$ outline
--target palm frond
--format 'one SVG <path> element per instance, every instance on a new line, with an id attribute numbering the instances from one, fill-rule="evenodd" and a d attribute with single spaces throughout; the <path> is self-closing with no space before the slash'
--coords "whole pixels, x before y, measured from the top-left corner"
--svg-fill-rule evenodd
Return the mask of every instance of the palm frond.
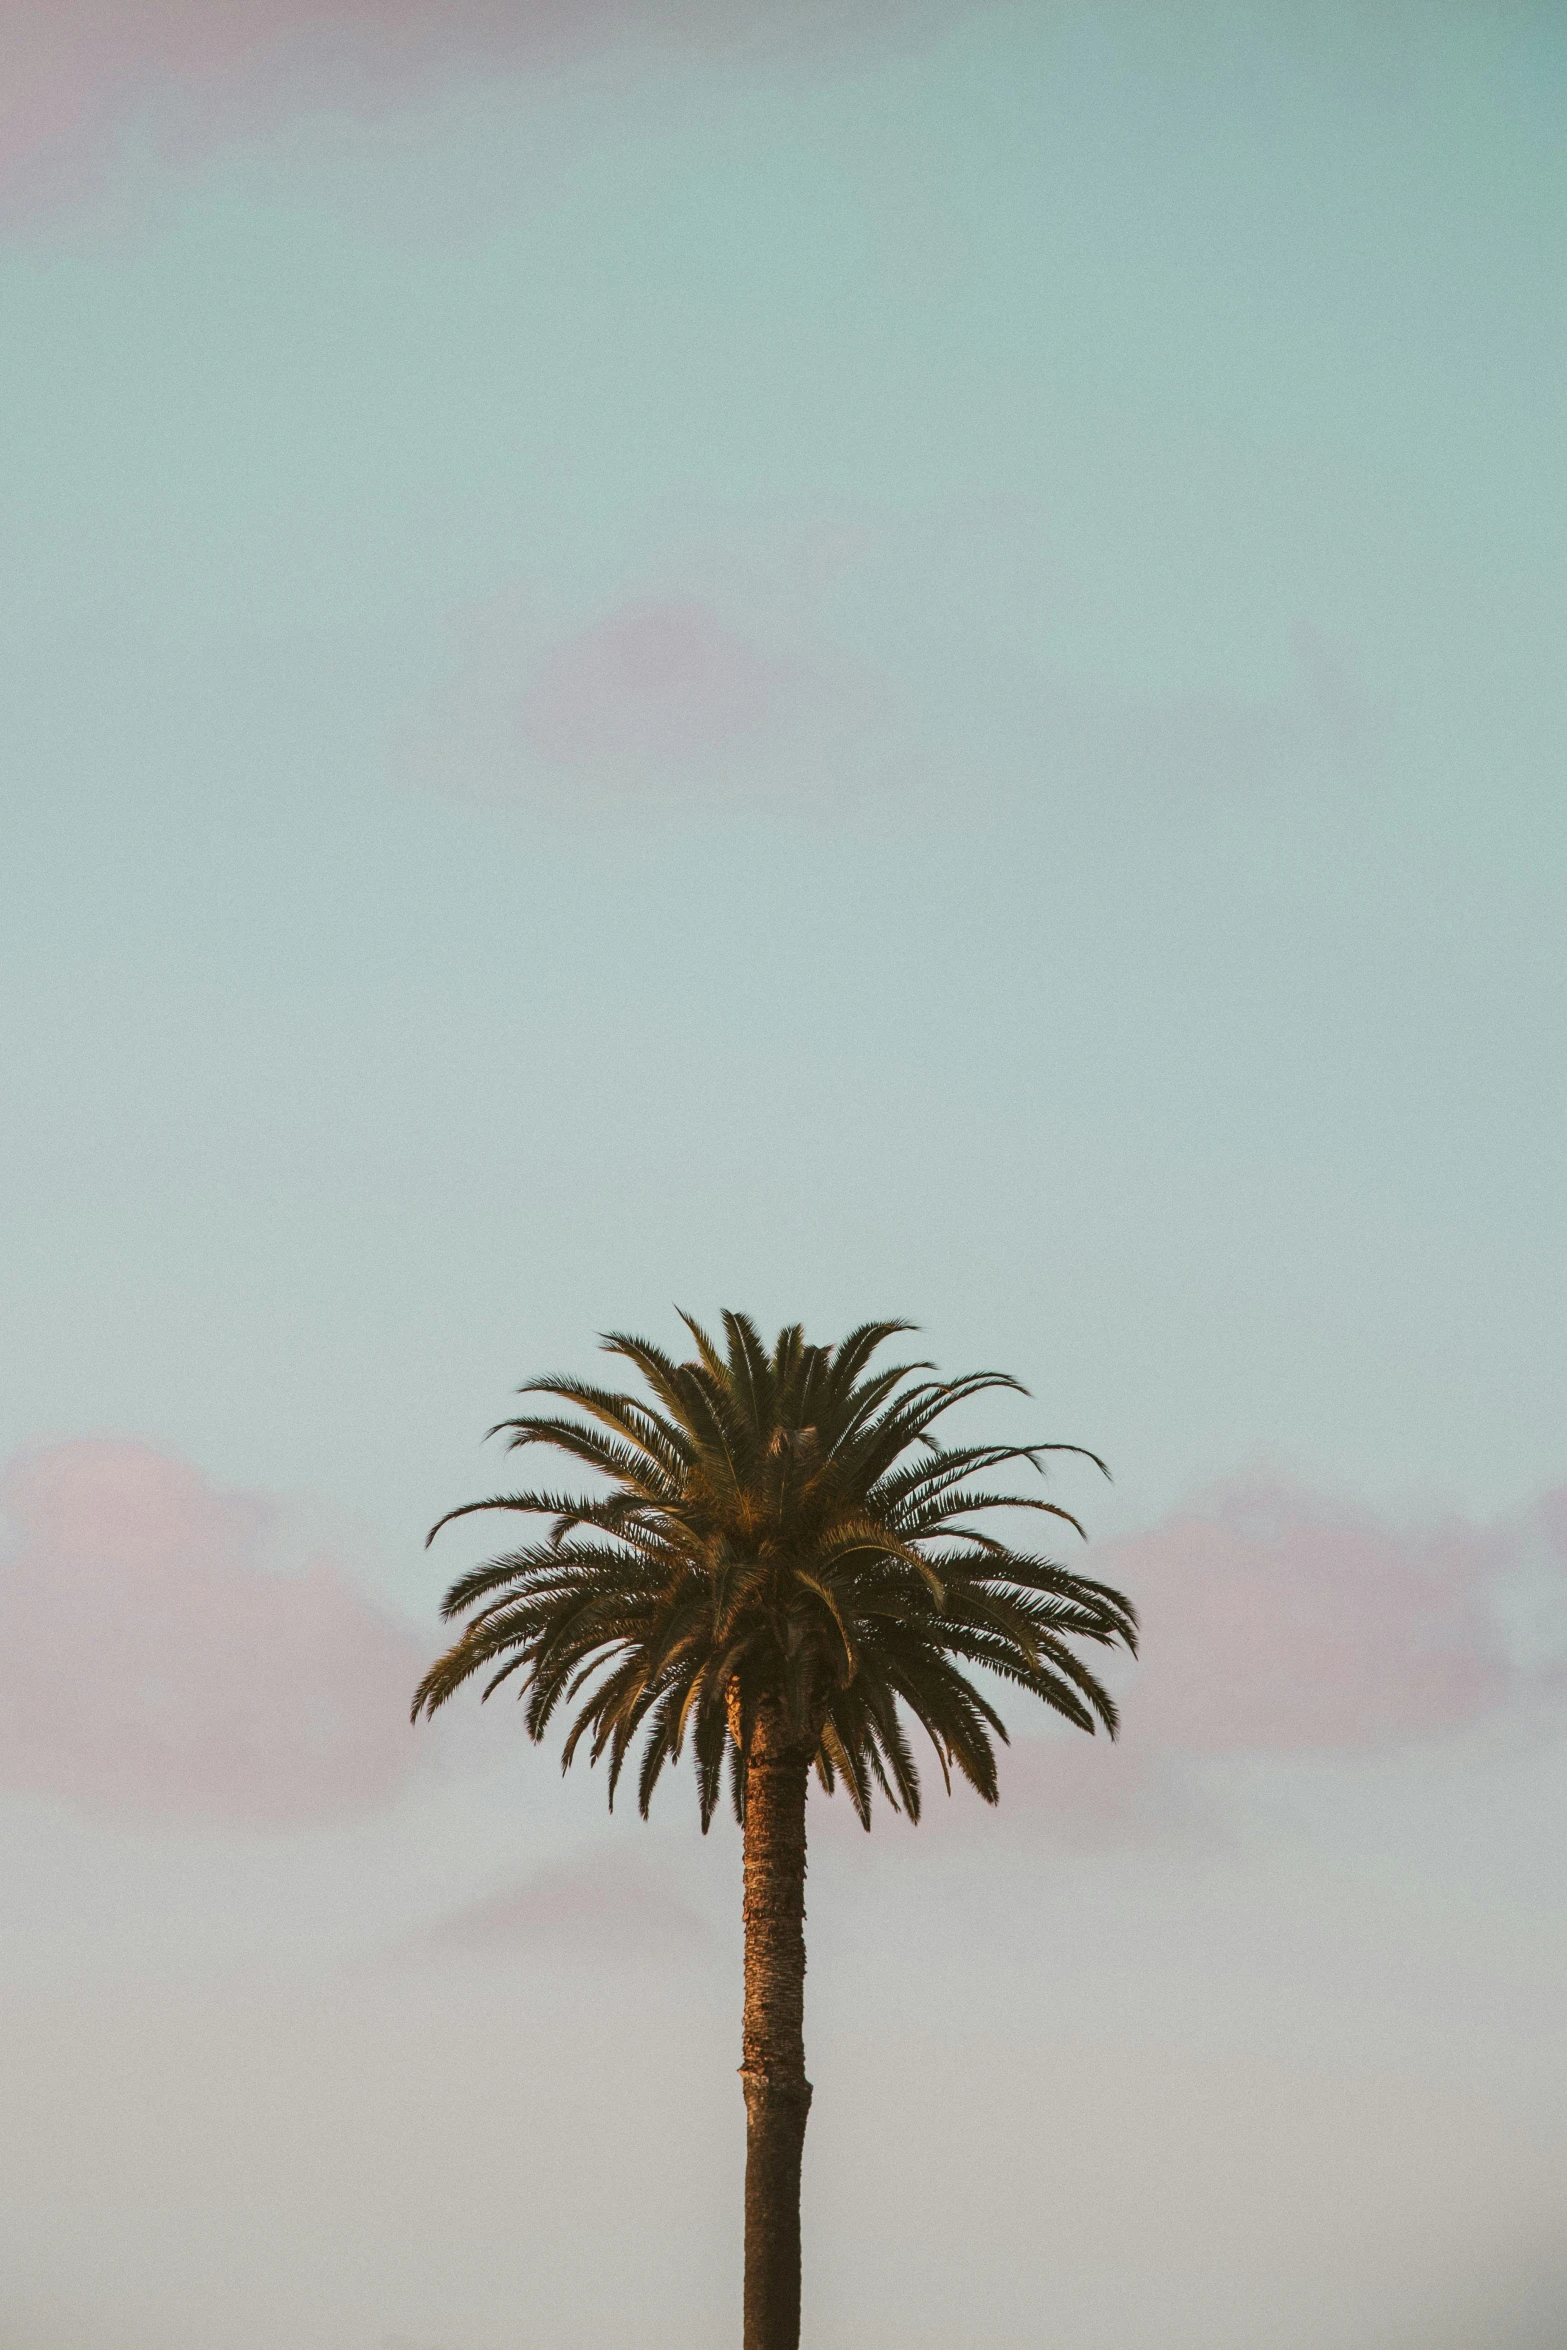
<path id="1" fill-rule="evenodd" d="M 921 1725 L 949 1787 L 954 1771 L 994 1802 L 1003 1719 L 972 1671 L 1021 1689 L 1085 1731 L 1117 1729 L 1115 1703 L 1072 1644 L 1137 1648 L 1137 1611 L 1119 1590 L 1010 1544 L 972 1522 L 993 1512 L 1028 1511 L 1083 1529 L 1060 1503 L 999 1488 L 995 1473 L 1061 1450 L 1105 1466 L 1082 1446 L 985 1442 L 946 1446 L 932 1431 L 950 1410 L 997 1392 L 1025 1393 L 1010 1375 L 989 1370 L 945 1380 L 928 1361 L 874 1367 L 878 1351 L 912 1324 L 865 1321 L 834 1348 L 811 1344 L 799 1324 L 784 1327 L 769 1350 L 750 1317 L 726 1310 L 719 1339 L 682 1313 L 695 1355 L 683 1363 L 643 1337 L 610 1331 L 601 1343 L 641 1378 L 641 1393 L 565 1376 L 530 1379 L 519 1392 L 560 1408 L 524 1412 L 497 1425 L 511 1447 L 546 1446 L 602 1482 L 585 1494 L 540 1487 L 458 1506 L 430 1531 L 490 1510 L 544 1519 L 538 1539 L 463 1572 L 446 1591 L 444 1613 L 464 1628 L 419 1684 L 413 1713 L 430 1715 L 479 1674 L 485 1695 L 514 1682 L 530 1736 L 541 1739 L 564 1707 L 563 1768 L 582 1750 L 605 1763 L 611 1800 L 635 1753 L 638 1808 L 645 1813 L 662 1772 L 690 1748 L 704 1829 L 716 1810 L 727 1760 L 736 1816 L 744 1815 L 747 1759 L 760 1722 L 769 1718 L 813 1765 L 824 1793 L 841 1787 L 867 1827 L 874 1793 L 916 1819 L 922 1794 L 906 1723 Z"/>

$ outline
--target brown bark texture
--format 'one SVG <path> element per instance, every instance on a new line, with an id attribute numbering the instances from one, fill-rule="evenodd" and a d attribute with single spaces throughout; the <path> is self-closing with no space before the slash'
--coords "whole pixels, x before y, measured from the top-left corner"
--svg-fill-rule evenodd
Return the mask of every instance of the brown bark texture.
<path id="1" fill-rule="evenodd" d="M 764 1717 L 757 1727 L 747 1765 L 744 1843 L 744 1902 L 745 1956 L 742 2077 L 747 2111 L 746 2183 L 743 2350 L 799 2350 L 801 2292 L 800 2193 L 803 2142 L 812 2089 L 805 2075 L 803 2034 L 807 1755 L 784 1738 L 781 1725 Z"/>

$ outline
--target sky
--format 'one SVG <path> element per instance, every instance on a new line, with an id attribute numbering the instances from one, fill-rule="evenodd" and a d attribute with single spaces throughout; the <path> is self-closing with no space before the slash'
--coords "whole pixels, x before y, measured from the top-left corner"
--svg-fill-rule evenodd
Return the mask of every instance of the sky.
<path id="1" fill-rule="evenodd" d="M 667 1782 L 646 1826 L 528 1742 L 502 1702 L 407 1725 L 446 1579 L 485 1550 L 483 1529 L 423 1530 L 508 1477 L 485 1433 L 526 1376 L 593 1369 L 596 1334 L 735 1307 L 823 1336 L 902 1315 L 946 1371 L 997 1365 L 1025 1382 L 984 1425 L 1096 1449 L 1052 1484 L 1147 1625 L 1114 1748 L 1011 1710 L 1000 1807 L 936 1797 L 918 1829 L 812 1802 L 805 2330 L 813 2350 L 1551 2350 L 1567 2328 L 1563 1822 L 1567 1814 L 1567 1092 L 1564 1087 L 1567 30 L 1545 3 L 718 0 L 15 0 L 0 27 L 0 934 L 6 1147 L 0 1162 L 0 2350 L 717 2350 L 739 2326 L 738 1839 Z"/>

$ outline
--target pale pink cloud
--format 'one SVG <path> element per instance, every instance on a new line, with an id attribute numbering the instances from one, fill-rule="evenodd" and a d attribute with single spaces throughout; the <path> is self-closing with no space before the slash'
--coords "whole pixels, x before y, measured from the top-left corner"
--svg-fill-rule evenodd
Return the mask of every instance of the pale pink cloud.
<path id="1" fill-rule="evenodd" d="M 8 8 L 0 22 L 0 198 L 10 208 L 31 197 L 46 202 L 72 193 L 103 164 L 105 148 L 123 121 L 163 94 L 221 111 L 244 84 L 299 35 L 318 29 L 334 15 L 351 20 L 356 11 L 312 6 L 312 0 L 272 0 L 272 5 L 215 7 L 207 0 L 37 0 Z"/>
<path id="2" fill-rule="evenodd" d="M 0 203 L 9 209 L 70 200 L 98 175 L 127 123 L 154 121 L 164 142 L 197 154 L 237 130 L 266 129 L 301 111 L 357 109 L 398 101 L 464 72 L 521 71 L 618 42 L 652 55 L 816 43 L 918 17 L 928 0 L 754 0 L 739 6 L 719 0 L 13 0 L 0 14 Z"/>
<path id="3" fill-rule="evenodd" d="M 645 768 L 675 774 L 707 769 L 714 761 L 742 759 L 771 744 L 823 690 L 823 679 L 807 660 L 768 654 L 695 600 L 650 598 L 626 604 L 550 650 L 518 700 L 517 717 L 520 743 L 551 766 L 572 774 L 624 773 Z"/>
<path id="4" fill-rule="evenodd" d="M 1502 1537 L 1458 1521 L 1413 1534 L 1288 1488 L 1243 1486 L 1095 1557 L 1098 1570 L 1136 1593 L 1143 1612 L 1149 1666 L 1128 1696 L 1141 1736 L 1171 1750 L 1209 1754 L 1337 1749 L 1440 1734 L 1471 1722 L 1505 1697 L 1511 1678 L 1485 1595 L 1506 1554 Z"/>
<path id="5" fill-rule="evenodd" d="M 1143 1619 L 1142 1661 L 1115 1676 L 1123 1716 L 1119 1742 L 1068 1735 L 1030 1738 L 1023 1708 L 1007 1708 L 1017 1742 L 1002 1763 L 1002 1821 L 1078 1843 L 1150 1841 L 1204 1822 L 1209 1808 L 1189 1766 L 1229 1759 L 1369 1754 L 1458 1734 L 1537 1694 L 1559 1693 L 1567 1660 L 1567 1492 L 1549 1495 L 1521 1517 L 1484 1527 L 1454 1517 L 1413 1531 L 1294 1486 L 1237 1483 L 1137 1536 L 1093 1549 L 1089 1570 L 1135 1597 Z"/>
<path id="6" fill-rule="evenodd" d="M 702 592 L 670 591 L 632 595 L 569 630 L 550 629 L 520 593 L 508 593 L 464 618 L 456 670 L 423 722 L 410 754 L 417 781 L 448 795 L 490 804 L 583 813 L 694 801 L 711 805 L 841 804 L 845 794 L 874 786 L 875 720 L 884 714 L 878 681 L 795 616 L 734 614 Z"/>
<path id="7" fill-rule="evenodd" d="M 389 1802 L 415 1758 L 407 1701 L 425 1659 L 416 1639 L 362 1596 L 330 1558 L 316 1558 L 301 1575 L 269 1571 L 261 1552 L 276 1512 L 260 1497 L 215 1492 L 193 1467 L 132 1442 L 74 1441 L 14 1461 L 0 1480 L 0 1504 L 14 1540 L 0 1562 L 0 1787 L 57 1796 L 101 1815 L 266 1829 L 300 1828 Z"/>

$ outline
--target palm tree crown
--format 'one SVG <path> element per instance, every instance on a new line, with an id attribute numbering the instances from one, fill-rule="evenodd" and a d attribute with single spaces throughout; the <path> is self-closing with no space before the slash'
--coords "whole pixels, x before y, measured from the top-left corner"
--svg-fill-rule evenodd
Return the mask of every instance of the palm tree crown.
<path id="1" fill-rule="evenodd" d="M 990 1512 L 1027 1510 L 1078 1523 L 1047 1499 L 989 1489 L 994 1471 L 1078 1446 L 941 1443 L 930 1431 L 957 1403 L 1019 1383 L 992 1371 L 945 1381 L 925 1362 L 870 1370 L 872 1355 L 907 1323 L 865 1323 L 835 1348 L 807 1344 L 798 1324 L 782 1330 L 770 1354 L 747 1316 L 724 1314 L 725 1353 L 687 1316 L 697 1359 L 678 1363 L 645 1339 L 614 1333 L 602 1343 L 641 1374 L 644 1393 L 617 1392 L 564 1376 L 533 1379 L 521 1391 L 571 1407 L 572 1414 L 529 1412 L 500 1424 L 513 1449 L 543 1444 L 602 1474 L 608 1488 L 588 1497 L 533 1490 L 466 1505 L 441 1520 L 500 1509 L 550 1521 L 537 1539 L 456 1579 L 442 1613 L 469 1621 L 419 1685 L 413 1714 L 431 1713 L 475 1674 L 489 1672 L 483 1696 L 519 1673 L 529 1735 L 540 1740 L 559 1706 L 572 1710 L 562 1767 L 587 1739 L 592 1761 L 607 1757 L 610 1799 L 639 1738 L 638 1794 L 644 1815 L 664 1764 L 692 1748 L 704 1830 L 719 1800 L 726 1755 L 736 1816 L 744 1818 L 748 1758 L 759 1718 L 809 1758 L 826 1792 L 841 1783 L 868 1828 L 873 1788 L 917 1819 L 921 1784 L 899 1706 L 927 1733 L 949 1789 L 954 1766 L 991 1803 L 998 1795 L 994 1737 L 1007 1738 L 1001 1718 L 966 1666 L 1018 1683 L 1083 1730 L 1117 1730 L 1114 1700 L 1069 1645 L 1075 1639 L 1136 1650 L 1136 1611 L 1118 1591 L 1008 1543 L 972 1522 Z"/>

